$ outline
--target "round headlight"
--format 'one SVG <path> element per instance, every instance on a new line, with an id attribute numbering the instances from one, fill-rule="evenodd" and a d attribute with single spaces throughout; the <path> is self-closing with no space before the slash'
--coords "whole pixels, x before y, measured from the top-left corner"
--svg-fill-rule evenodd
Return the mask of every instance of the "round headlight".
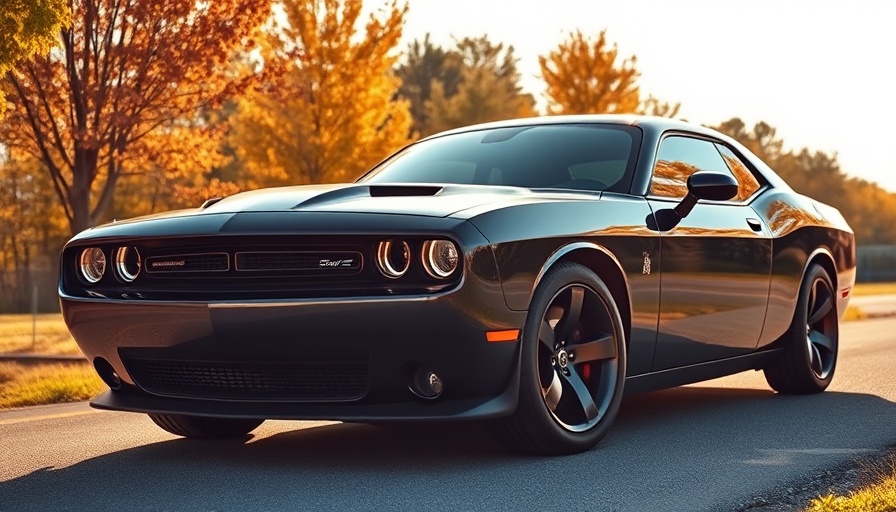
<path id="1" fill-rule="evenodd" d="M 81 252 L 79 264 L 80 270 L 83 278 L 90 283 L 98 283 L 102 278 L 106 269 L 106 258 L 104 252 L 99 248 L 92 247 L 85 249 Z"/>
<path id="2" fill-rule="evenodd" d="M 423 258 L 424 266 L 429 274 L 435 278 L 443 279 L 448 277 L 458 268 L 459 254 L 457 247 L 453 242 L 446 240 L 429 240 L 423 244 Z"/>
<path id="3" fill-rule="evenodd" d="M 376 262 L 379 269 L 384 276 L 394 279 L 402 277 L 407 271 L 410 265 L 410 256 L 411 252 L 407 242 L 401 241 L 387 240 L 389 241 L 382 241 L 378 244 L 376 258 Z"/>
<path id="4" fill-rule="evenodd" d="M 119 278 L 126 282 L 132 282 L 136 279 L 140 272 L 141 266 L 141 256 L 135 247 L 121 247 L 116 250 L 115 259 L 115 267 Z"/>

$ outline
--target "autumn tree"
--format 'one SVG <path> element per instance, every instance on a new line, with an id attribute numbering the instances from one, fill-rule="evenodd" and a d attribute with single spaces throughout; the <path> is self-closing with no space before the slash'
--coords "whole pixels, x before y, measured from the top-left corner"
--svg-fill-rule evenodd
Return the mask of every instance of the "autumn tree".
<path id="1" fill-rule="evenodd" d="M 441 87 L 442 95 L 449 97 L 455 95 L 461 80 L 462 58 L 458 51 L 447 50 L 431 41 L 428 32 L 422 41 L 418 39 L 409 44 L 403 59 L 396 68 L 396 74 L 402 83 L 397 94 L 409 101 L 410 111 L 412 118 L 412 132 L 418 135 L 429 134 L 433 132 L 429 127 L 429 119 L 426 109 L 426 102 L 430 100 L 434 83 Z"/>
<path id="2" fill-rule="evenodd" d="M 250 174 L 252 185 L 300 184 L 349 181 L 390 153 L 407 143 L 411 120 L 407 101 L 395 98 L 400 82 L 393 71 L 407 6 L 392 1 L 385 10 L 373 14 L 361 25 L 362 0 L 286 0 L 281 4 L 285 18 L 266 37 L 265 65 L 279 65 L 285 69 L 279 82 L 247 96 L 232 121 L 232 142 Z"/>
<path id="3" fill-rule="evenodd" d="M 858 244 L 896 244 L 896 193 L 889 192 L 875 183 L 856 178 L 849 178 L 844 185 L 845 194 L 849 195 L 850 207 L 847 211 L 840 210 L 849 222 L 855 233 Z"/>
<path id="4" fill-rule="evenodd" d="M 617 45 L 608 43 L 605 29 L 595 38 L 586 37 L 580 30 L 572 33 L 546 56 L 538 56 L 541 72 L 546 85 L 547 108 L 548 114 L 633 113 L 667 117 L 676 117 L 681 104 L 662 101 L 652 96 L 642 101 L 640 88 L 637 82 L 640 74 L 636 67 L 637 59 L 634 55 L 624 59 L 620 57 Z"/>
<path id="5" fill-rule="evenodd" d="M 55 276 L 57 248 L 70 236 L 68 229 L 49 183 L 49 176 L 39 171 L 41 163 L 33 159 L 10 155 L 8 150 L 0 152 L 0 311 L 26 312 L 31 304 L 32 286 L 41 280 L 41 304 L 45 307 L 53 307 L 55 303 L 52 298 L 55 289 L 51 275 Z"/>
<path id="6" fill-rule="evenodd" d="M 517 66 L 518 59 L 514 55 L 512 46 L 505 47 L 502 43 L 494 44 L 484 36 L 477 38 L 465 38 L 457 42 L 456 54 L 461 64 L 460 80 L 454 93 L 441 81 L 433 81 L 429 100 L 424 104 L 427 123 L 425 135 L 466 125 L 511 118 L 536 116 L 534 98 L 529 94 L 523 93 L 520 84 L 520 76 Z"/>
<path id="7" fill-rule="evenodd" d="M 140 169 L 139 175 L 130 176 L 118 184 L 116 191 L 107 211 L 110 218 L 128 218 L 149 213 L 187 207 L 197 207 L 207 199 L 214 197 L 224 197 L 240 191 L 240 187 L 234 183 L 214 177 L 214 169 L 228 164 L 231 159 L 222 152 L 221 142 L 226 138 L 226 126 L 211 123 L 203 116 L 197 119 L 184 120 L 172 126 L 165 126 L 147 135 L 141 146 L 145 148 L 138 164 Z"/>
<path id="8" fill-rule="evenodd" d="M 138 173 L 172 140 L 160 134 L 168 133 L 183 136 L 179 128 L 194 121 L 199 108 L 217 103 L 245 89 L 253 77 L 235 75 L 228 61 L 235 50 L 248 51 L 253 45 L 250 35 L 270 15 L 270 0 L 222 0 L 211 2 L 188 0 L 72 0 L 72 24 L 61 31 L 61 49 L 24 62 L 7 74 L 5 88 L 12 106 L 0 131 L 0 140 L 41 161 L 73 233 L 105 220 L 120 180 Z M 201 168 L 208 163 L 201 160 L 202 150 L 183 156 L 183 167 Z M 202 130 L 191 130 L 189 136 L 193 141 L 210 140 Z"/>
<path id="9" fill-rule="evenodd" d="M 636 56 L 620 59 L 617 45 L 608 43 L 605 29 L 594 39 L 587 37 L 580 31 L 572 33 L 546 56 L 538 56 L 542 75 L 546 84 L 547 108 L 549 114 L 618 113 L 635 113 L 640 105 L 640 92 L 637 82 L 640 74 L 636 68 Z"/>
<path id="10" fill-rule="evenodd" d="M 1 78 L 18 62 L 29 58 L 36 54 L 45 53 L 57 44 L 59 31 L 70 21 L 68 0 L 0 0 L 0 73 Z M 0 118 L 2 116 L 6 106 L 4 91 L 0 87 Z"/>
<path id="11" fill-rule="evenodd" d="M 784 155 L 783 142 L 777 135 L 776 129 L 764 121 L 756 122 L 752 128 L 748 128 L 740 118 L 735 117 L 721 123 L 713 128 L 737 140 L 765 162 L 770 165 L 777 164 L 778 160 Z"/>

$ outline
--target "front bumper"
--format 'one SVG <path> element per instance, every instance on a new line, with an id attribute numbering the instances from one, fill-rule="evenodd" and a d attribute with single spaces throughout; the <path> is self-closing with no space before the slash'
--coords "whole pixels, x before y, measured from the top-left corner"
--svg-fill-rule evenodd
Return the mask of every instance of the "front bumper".
<path id="1" fill-rule="evenodd" d="M 499 284 L 469 279 L 454 291 L 438 296 L 254 302 L 174 303 L 73 297 L 60 293 L 65 321 L 85 355 L 93 362 L 101 358 L 109 363 L 122 380 L 121 389 L 104 393 L 91 403 L 98 408 L 140 412 L 235 417 L 363 421 L 490 418 L 509 414 L 517 407 L 519 342 L 488 343 L 485 332 L 522 328 L 526 313 L 508 310 Z M 346 396 L 301 393 L 293 397 L 279 389 L 267 396 L 263 375 L 250 382 L 231 368 L 280 368 L 313 368 L 320 363 L 325 370 L 346 361 L 366 369 L 361 387 Z M 421 364 L 435 370 L 444 383 L 444 393 L 436 400 L 419 399 L 409 388 L 410 373 Z M 177 386 L 185 382 L 182 375 L 170 380 L 166 365 L 216 368 L 214 385 L 200 390 Z M 160 368 L 164 383 L 141 381 L 134 369 L 139 361 L 150 361 Z M 248 396 L 219 391 L 222 384 L 250 387 Z"/>

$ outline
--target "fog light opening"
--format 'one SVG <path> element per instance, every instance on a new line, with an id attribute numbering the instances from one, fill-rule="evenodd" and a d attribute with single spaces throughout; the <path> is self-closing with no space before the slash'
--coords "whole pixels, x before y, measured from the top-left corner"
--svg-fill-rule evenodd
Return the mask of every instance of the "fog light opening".
<path id="1" fill-rule="evenodd" d="M 444 390 L 444 382 L 437 372 L 432 368 L 426 365 L 420 365 L 413 373 L 412 381 L 409 387 L 412 392 L 419 397 L 428 400 L 434 400 L 440 397 Z"/>
<path id="2" fill-rule="evenodd" d="M 113 367 L 108 361 L 101 357 L 94 358 L 94 366 L 95 370 L 101 379 L 113 390 L 120 390 L 122 385 L 122 380 Z"/>

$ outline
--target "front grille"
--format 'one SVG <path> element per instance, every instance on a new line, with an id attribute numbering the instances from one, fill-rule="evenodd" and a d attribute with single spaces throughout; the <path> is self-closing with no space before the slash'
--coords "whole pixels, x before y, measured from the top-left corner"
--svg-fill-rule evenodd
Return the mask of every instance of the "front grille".
<path id="1" fill-rule="evenodd" d="M 281 363 L 206 362 L 141 359 L 125 359 L 125 366 L 137 385 L 149 393 L 166 396 L 189 398 L 201 398 L 264 401 L 347 401 L 360 399 L 366 394 L 369 384 L 369 366 L 366 361 Z"/>
<path id="2" fill-rule="evenodd" d="M 329 252 L 315 251 L 267 251 L 257 252 L 239 252 L 235 254 L 235 265 L 237 271 L 340 271 L 351 273 L 355 273 L 361 270 L 362 256 L 360 252 L 348 251 L 333 251 Z"/>
<path id="3" fill-rule="evenodd" d="M 140 270 L 135 279 L 124 279 L 114 266 L 100 282 L 88 285 L 80 278 L 79 257 L 82 246 L 67 247 L 63 256 L 65 268 L 63 285 L 66 291 L 82 297 L 101 297 L 118 300 L 181 301 L 235 301 L 317 299 L 432 294 L 456 287 L 461 280 L 461 272 L 446 280 L 433 278 L 427 273 L 419 256 L 425 243 L 422 235 L 406 237 L 414 257 L 406 275 L 400 279 L 387 279 L 372 262 L 382 235 L 337 236 L 333 235 L 213 235 L 215 236 L 127 239 L 99 244 L 109 261 L 120 247 L 134 247 L 142 258 Z"/>

